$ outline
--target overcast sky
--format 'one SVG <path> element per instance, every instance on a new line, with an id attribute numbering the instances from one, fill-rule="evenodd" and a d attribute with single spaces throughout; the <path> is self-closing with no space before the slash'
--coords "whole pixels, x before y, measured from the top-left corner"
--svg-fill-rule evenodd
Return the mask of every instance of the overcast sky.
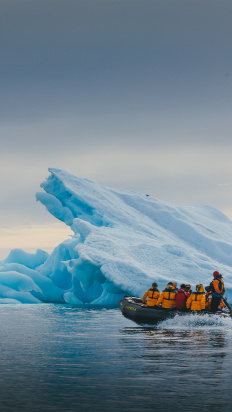
<path id="1" fill-rule="evenodd" d="M 232 164 L 231 160 L 232 134 L 232 0 L 20 0 L 0 0 L 0 140 L 1 144 L 0 205 L 0 246 L 4 247 L 7 232 L 12 238 L 19 228 L 34 228 L 39 225 L 55 224 L 55 219 L 44 210 L 43 206 L 35 202 L 35 192 L 40 190 L 39 185 L 48 175 L 48 167 L 62 168 L 76 175 L 86 177 L 110 186 L 147 193 L 160 199 L 180 205 L 203 204 L 214 206 L 232 218 Z"/>

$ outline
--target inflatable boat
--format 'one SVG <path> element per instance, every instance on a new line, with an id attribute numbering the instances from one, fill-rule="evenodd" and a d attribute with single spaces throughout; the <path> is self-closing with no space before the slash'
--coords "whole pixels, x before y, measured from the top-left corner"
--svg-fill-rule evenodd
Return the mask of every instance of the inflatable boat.
<path id="1" fill-rule="evenodd" d="M 119 301 L 119 307 L 124 317 L 125 317 L 139 324 L 145 324 L 154 325 L 165 320 L 170 318 L 174 318 L 177 314 L 182 316 L 190 313 L 187 311 L 181 311 L 174 309 L 166 309 L 150 307 L 143 303 L 142 299 L 137 297 L 130 296 L 126 296 Z M 210 315 L 216 315 L 224 317 L 228 317 L 231 318 L 231 313 L 226 307 L 224 310 L 213 313 L 209 311 L 205 312 L 194 312 L 197 316 L 201 316 L 206 313 Z"/>

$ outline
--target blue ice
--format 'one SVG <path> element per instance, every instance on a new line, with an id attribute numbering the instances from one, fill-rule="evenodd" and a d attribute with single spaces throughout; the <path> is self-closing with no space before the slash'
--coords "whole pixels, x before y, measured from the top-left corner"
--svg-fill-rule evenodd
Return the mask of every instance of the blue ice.
<path id="1" fill-rule="evenodd" d="M 34 255 L 19 249 L 12 250 L 7 258 L 0 262 L 0 303 L 38 303 L 42 302 L 65 303 L 80 305 L 116 305 L 124 294 L 141 296 L 154 280 L 158 283 L 161 290 L 169 281 L 175 281 L 179 284 L 185 282 L 194 285 L 200 282 L 206 285 L 212 280 L 213 270 L 219 270 L 223 275 L 227 291 L 228 300 L 232 302 L 232 222 L 218 210 L 208 206 L 195 206 L 181 207 L 161 201 L 141 193 L 119 190 L 100 185 L 90 180 L 74 176 L 63 170 L 51 168 L 49 177 L 41 185 L 43 191 L 36 194 L 36 198 L 54 216 L 72 229 L 73 236 L 59 244 L 50 255 L 42 250 L 38 250 Z"/>

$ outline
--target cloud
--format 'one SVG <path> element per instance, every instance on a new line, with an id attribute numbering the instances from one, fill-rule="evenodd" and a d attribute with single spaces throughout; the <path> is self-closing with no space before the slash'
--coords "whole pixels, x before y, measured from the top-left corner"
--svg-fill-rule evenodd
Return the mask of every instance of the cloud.
<path id="1" fill-rule="evenodd" d="M 69 113 L 86 115 L 147 111 L 150 107 L 155 111 L 164 108 L 170 111 L 174 106 L 205 107 L 215 101 L 221 104 L 231 102 L 231 41 L 230 3 L 222 0 L 219 5 L 217 1 L 154 1 L 103 1 L 97 0 L 63 2 L 59 1 L 18 1 L 2 2 L 0 21 L 2 33 L 1 40 L 1 69 L 2 122 L 6 119 L 39 119 L 64 112 Z"/>
<path id="2" fill-rule="evenodd" d="M 225 0 L 167 0 L 163 1 L 135 0 L 70 0 L 66 2 L 58 0 L 12 0 L 1 2 L 0 27 L 1 64 L 0 69 L 0 94 L 1 199 L 0 203 L 2 223 L 13 224 L 50 221 L 50 217 L 42 207 L 35 203 L 34 194 L 39 188 L 39 184 L 47 177 L 47 167 L 61 167 L 77 175 L 90 178 L 104 184 L 143 192 L 177 204 L 210 204 L 228 212 L 231 204 L 230 186 L 219 186 L 225 182 L 230 184 L 231 169 L 229 156 L 231 152 L 232 62 L 232 30 L 231 21 L 232 3 Z"/>

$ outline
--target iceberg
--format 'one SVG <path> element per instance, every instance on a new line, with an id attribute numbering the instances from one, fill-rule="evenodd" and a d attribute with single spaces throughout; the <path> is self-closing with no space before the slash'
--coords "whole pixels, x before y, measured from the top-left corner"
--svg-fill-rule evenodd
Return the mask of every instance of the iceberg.
<path id="1" fill-rule="evenodd" d="M 0 262 L 0 303 L 65 303 L 75 305 L 94 305 L 115 306 L 124 295 L 142 296 L 155 280 L 162 290 L 170 280 L 178 283 L 207 284 L 212 280 L 212 272 L 217 269 L 224 277 L 227 299 L 232 302 L 232 221 L 221 212 L 211 206 L 189 206 L 181 207 L 159 200 L 148 195 L 131 191 L 125 191 L 104 186 L 85 178 L 76 177 L 61 169 L 49 168 L 50 175 L 41 185 L 43 191 L 36 193 L 36 199 L 54 216 L 72 228 L 73 235 L 58 245 L 50 255 L 41 249 L 33 255 L 19 249 L 12 250 L 7 258 Z"/>

